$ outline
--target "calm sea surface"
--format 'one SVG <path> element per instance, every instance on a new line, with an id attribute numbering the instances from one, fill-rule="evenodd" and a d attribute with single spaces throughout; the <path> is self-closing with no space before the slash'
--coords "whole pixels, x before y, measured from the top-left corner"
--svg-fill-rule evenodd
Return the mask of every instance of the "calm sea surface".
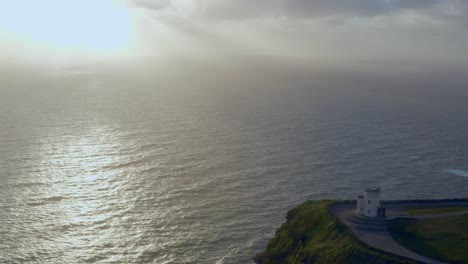
<path id="1" fill-rule="evenodd" d="M 263 250 L 289 209 L 307 199 L 352 198 L 366 186 L 376 185 L 383 188 L 383 199 L 467 197 L 468 190 L 468 92 L 427 93 L 420 89 L 395 90 L 372 87 L 365 88 L 315 89 L 312 84 L 296 88 L 216 91 L 197 88 L 164 89 L 146 84 L 143 88 L 136 88 L 130 84 L 75 77 L 67 81 L 51 81 L 48 87 L 33 89 L 34 83 L 22 84 L 30 88 L 4 88 L 0 97 L 0 263 L 17 262 L 69 263 L 97 262 L 144 263 L 251 263 L 254 255 Z"/>

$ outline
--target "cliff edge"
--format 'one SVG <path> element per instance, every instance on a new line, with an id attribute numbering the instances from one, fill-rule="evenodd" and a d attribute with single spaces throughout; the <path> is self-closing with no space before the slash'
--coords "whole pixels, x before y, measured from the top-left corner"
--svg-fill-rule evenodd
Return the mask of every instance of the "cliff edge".
<path id="1" fill-rule="evenodd" d="M 258 254 L 254 257 L 254 261 L 259 264 L 270 264 L 289 263 L 293 264 L 306 263 L 415 263 L 419 263 L 418 262 L 372 248 L 360 242 L 350 230 L 331 213 L 330 206 L 335 202 L 331 201 L 308 201 L 287 212 L 286 222 L 277 230 L 275 236 L 269 243 L 266 250 L 262 253 Z"/>

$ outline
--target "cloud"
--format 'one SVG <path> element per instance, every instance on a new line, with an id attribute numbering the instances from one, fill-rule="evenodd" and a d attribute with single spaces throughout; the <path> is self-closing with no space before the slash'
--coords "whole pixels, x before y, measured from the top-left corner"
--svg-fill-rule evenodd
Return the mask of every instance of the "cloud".
<path id="1" fill-rule="evenodd" d="M 196 12 L 200 15 L 210 18 L 217 19 L 239 19 L 260 17 L 267 16 L 273 16 L 295 18 L 314 18 L 332 16 L 361 16 L 370 17 L 405 10 L 429 8 L 437 4 L 452 0 L 192 0 L 196 7 Z M 175 5 L 182 5 L 180 0 L 129 0 L 138 6 L 158 10 L 166 8 L 170 8 Z"/>
<path id="2" fill-rule="evenodd" d="M 297 17 L 296 16 L 309 18 L 314 17 L 342 15 L 349 16 L 364 16 L 366 17 L 392 13 L 403 10 L 427 8 L 434 5 L 439 1 L 435 0 L 320 0 L 316 1 L 302 0 L 286 1 L 282 1 L 284 11 L 286 15 Z"/>
<path id="3" fill-rule="evenodd" d="M 128 0 L 134 5 L 149 11 L 141 22 L 146 30 L 144 34 L 145 41 L 154 53 L 200 57 L 233 55 L 250 56 L 275 56 L 293 58 L 313 58 L 319 60 L 354 61 L 373 61 L 404 64 L 413 61 L 423 64 L 443 62 L 468 65 L 468 45 L 468 0 L 462 0 L 152 0 Z M 154 24 L 161 25 L 154 29 Z"/>
<path id="4" fill-rule="evenodd" d="M 154 10 L 161 10 L 166 8 L 170 5 L 171 1 L 172 0 L 129 0 L 129 2 L 131 5 L 147 9 Z"/>

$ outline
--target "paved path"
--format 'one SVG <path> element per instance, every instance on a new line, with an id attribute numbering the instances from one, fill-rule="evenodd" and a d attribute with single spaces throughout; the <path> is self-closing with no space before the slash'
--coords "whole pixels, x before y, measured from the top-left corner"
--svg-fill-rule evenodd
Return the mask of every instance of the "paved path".
<path id="1" fill-rule="evenodd" d="M 468 211 L 452 212 L 434 215 L 416 216 L 408 215 L 403 209 L 404 207 L 409 206 L 422 205 L 420 204 L 396 204 L 386 203 L 387 213 L 388 217 L 384 218 L 370 218 L 363 216 L 356 215 L 356 204 L 341 204 L 333 205 L 331 208 L 332 213 L 351 229 L 351 231 L 363 242 L 370 246 L 405 257 L 426 263 L 435 264 L 443 263 L 420 255 L 402 246 L 395 241 L 387 230 L 386 221 L 399 218 L 426 219 L 465 214 L 468 213 Z M 442 206 L 453 205 L 452 203 L 447 203 L 445 204 L 438 204 Z M 461 205 L 468 205 L 468 203 L 464 203 Z"/>

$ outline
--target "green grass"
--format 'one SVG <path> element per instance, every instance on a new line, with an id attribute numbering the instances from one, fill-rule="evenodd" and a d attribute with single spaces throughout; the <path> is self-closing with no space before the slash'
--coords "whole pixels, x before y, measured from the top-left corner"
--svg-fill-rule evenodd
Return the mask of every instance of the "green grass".
<path id="1" fill-rule="evenodd" d="M 407 212 L 413 215 L 424 215 L 439 214 L 453 212 L 463 211 L 467 211 L 468 210 L 468 206 L 442 206 L 444 207 L 438 206 L 419 206 L 417 207 L 410 207 L 406 208 Z"/>
<path id="2" fill-rule="evenodd" d="M 287 213 L 287 221 L 276 231 L 276 235 L 269 243 L 265 252 L 257 255 L 254 259 L 256 263 L 266 264 L 289 263 L 293 264 L 306 263 L 363 263 L 416 263 L 416 262 L 369 247 L 357 240 L 353 233 L 343 224 L 333 216 L 329 209 L 333 201 L 307 201 Z"/>
<path id="3" fill-rule="evenodd" d="M 468 263 L 468 215 L 453 216 L 433 219 L 420 220 L 408 219 L 399 219 L 391 221 L 388 225 L 390 232 L 395 240 L 409 249 L 420 254 L 437 260 L 454 263 Z"/>

